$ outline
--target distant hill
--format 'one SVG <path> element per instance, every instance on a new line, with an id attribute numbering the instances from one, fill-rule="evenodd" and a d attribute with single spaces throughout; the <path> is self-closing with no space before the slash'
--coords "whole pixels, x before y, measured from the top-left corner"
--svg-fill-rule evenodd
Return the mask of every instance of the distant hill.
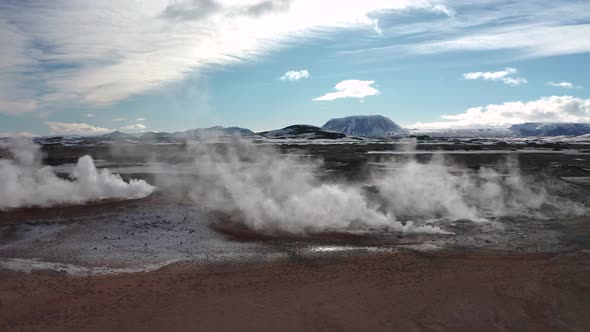
<path id="1" fill-rule="evenodd" d="M 175 139 L 202 139 L 219 137 L 234 136 L 251 136 L 255 134 L 250 130 L 245 128 L 235 127 L 228 127 L 216 126 L 209 128 L 201 128 L 183 131 L 172 134 Z"/>
<path id="2" fill-rule="evenodd" d="M 235 136 L 251 136 L 255 134 L 252 131 L 248 129 L 236 127 L 229 127 L 227 128 L 219 126 L 214 127 L 194 129 L 172 133 L 164 132 L 147 132 L 140 135 L 133 135 L 117 131 L 107 134 L 94 137 L 96 138 L 88 137 L 85 139 L 99 139 L 105 141 L 115 141 L 128 140 L 133 141 L 165 143 L 180 142 L 187 140 L 197 139 L 205 139 L 218 137 Z"/>
<path id="3" fill-rule="evenodd" d="M 513 125 L 509 128 L 512 132 L 519 136 L 576 136 L 588 134 L 590 133 L 590 124 L 586 123 L 544 123 L 530 122 L 521 124 Z"/>
<path id="4" fill-rule="evenodd" d="M 373 115 L 371 116 L 352 116 L 332 119 L 322 126 L 323 129 L 342 133 L 350 136 L 371 137 L 398 137 L 405 136 L 409 134 L 407 130 L 401 127 L 388 118 L 380 115 Z"/>
<path id="5" fill-rule="evenodd" d="M 171 133 L 163 132 L 146 132 L 138 137 L 138 140 L 145 142 L 173 142 L 174 140 L 173 136 Z"/>
<path id="6" fill-rule="evenodd" d="M 102 139 L 109 140 L 125 140 L 127 139 L 132 140 L 137 140 L 137 137 L 130 134 L 124 133 L 119 131 L 115 131 L 101 136 Z"/>
<path id="7" fill-rule="evenodd" d="M 262 136 L 267 138 L 282 139 L 287 139 L 291 138 L 296 139 L 337 139 L 346 137 L 345 134 L 329 131 L 313 125 L 298 124 L 279 129 L 266 132 L 258 133 Z"/>

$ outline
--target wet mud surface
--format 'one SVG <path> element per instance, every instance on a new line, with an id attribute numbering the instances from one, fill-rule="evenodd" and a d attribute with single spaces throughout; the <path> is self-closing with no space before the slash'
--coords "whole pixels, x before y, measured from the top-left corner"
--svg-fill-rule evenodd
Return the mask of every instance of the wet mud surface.
<path id="1" fill-rule="evenodd" d="M 325 257 L 313 260 L 248 264 L 201 264 L 177 263 L 152 272 L 86 277 L 74 277 L 60 272 L 35 272 L 26 274 L 0 269 L 0 328 L 4 331 L 50 330 L 55 331 L 242 331 L 246 330 L 269 331 L 360 331 L 587 331 L 590 327 L 587 310 L 590 305 L 590 255 L 587 251 L 565 254 L 510 254 L 494 251 L 470 251 L 429 253 L 404 251 L 395 254 Z"/>

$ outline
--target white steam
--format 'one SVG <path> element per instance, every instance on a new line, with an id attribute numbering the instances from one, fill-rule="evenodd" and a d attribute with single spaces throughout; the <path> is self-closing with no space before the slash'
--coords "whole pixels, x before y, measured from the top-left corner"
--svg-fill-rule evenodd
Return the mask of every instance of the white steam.
<path id="1" fill-rule="evenodd" d="M 0 159 L 0 210 L 13 208 L 38 206 L 43 207 L 64 204 L 77 204 L 104 199 L 129 199 L 146 197 L 152 193 L 155 188 L 142 180 L 132 180 L 126 183 L 119 175 L 110 173 L 107 169 L 97 170 L 91 156 L 84 156 L 80 158 L 69 180 L 58 177 L 52 170 L 50 166 L 42 166 L 41 161 L 41 152 L 40 147 L 29 140 L 21 139 L 0 142 L 0 148 L 7 149 L 13 159 Z"/>
<path id="2" fill-rule="evenodd" d="M 580 215 L 586 212 L 584 206 L 564 198 L 553 195 L 546 189 L 564 189 L 563 184 L 538 181 L 522 175 L 517 159 L 507 159 L 498 167 L 501 171 L 488 167 L 482 167 L 476 171 L 469 170 L 463 167 L 449 167 L 443 155 L 435 155 L 426 163 L 418 163 L 411 153 L 407 160 L 391 170 L 375 176 L 373 184 L 378 190 L 389 212 L 406 218 L 435 219 L 447 219 L 451 220 L 466 219 L 474 221 L 486 221 L 496 218 L 522 216 L 543 218 L 542 209 L 550 210 L 552 214 L 565 214 Z M 407 150 L 415 150 L 415 140 L 407 145 Z"/>
<path id="3" fill-rule="evenodd" d="M 411 159 L 396 169 L 376 178 L 375 185 L 387 203 L 387 206 L 399 216 L 406 216 L 424 218 L 468 219 L 475 221 L 485 221 L 489 217 L 499 217 L 508 215 L 527 214 L 539 208 L 548 201 L 549 197 L 545 188 L 527 183 L 521 175 L 517 165 L 513 167 L 503 165 L 508 171 L 504 175 L 491 168 L 483 167 L 477 172 L 461 169 L 453 169 L 445 165 L 443 157 L 436 155 L 428 163 L 424 164 Z"/>
<path id="4" fill-rule="evenodd" d="M 208 209 L 227 213 L 242 221 L 253 230 L 263 232 L 281 232 L 298 233 L 346 230 L 383 229 L 411 233 L 446 233 L 443 229 L 436 225 L 436 221 L 465 219 L 480 222 L 508 216 L 541 216 L 541 208 L 549 206 L 551 211 L 561 211 L 565 213 L 582 214 L 585 210 L 582 205 L 552 195 L 539 183 L 522 176 L 516 161 L 508 161 L 500 168 L 508 170 L 503 172 L 484 167 L 477 171 L 446 166 L 444 158 L 435 156 L 427 163 L 419 163 L 412 157 L 400 164 L 391 163 L 394 169 L 374 175 L 368 186 L 356 184 L 322 182 L 318 175 L 323 170 L 321 161 L 282 154 L 270 147 L 258 146 L 248 142 L 238 141 L 221 147 L 201 144 L 194 145 L 191 152 L 197 154 L 197 164 L 204 179 L 191 189 L 190 195 L 196 203 Z"/>
<path id="5" fill-rule="evenodd" d="M 317 175 L 321 167 L 321 162 L 282 154 L 269 147 L 263 147 L 242 141 L 237 141 L 224 147 L 224 151 L 204 145 L 196 145 L 193 152 L 198 154 L 197 161 L 198 167 L 205 176 L 205 181 L 193 189 L 191 196 L 200 205 L 210 209 L 238 215 L 245 224 L 256 231 L 300 233 L 336 230 L 347 230 L 375 228 L 393 230 L 402 232 L 445 233 L 439 227 L 424 225 L 419 226 L 411 222 L 402 223 L 395 220 L 395 216 L 378 210 L 378 206 L 368 200 L 360 187 L 344 184 L 322 183 Z"/>

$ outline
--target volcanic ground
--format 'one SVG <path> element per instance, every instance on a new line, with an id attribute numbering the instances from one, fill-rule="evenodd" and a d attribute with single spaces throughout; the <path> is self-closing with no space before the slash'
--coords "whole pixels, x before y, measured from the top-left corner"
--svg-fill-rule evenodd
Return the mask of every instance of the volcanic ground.
<path id="1" fill-rule="evenodd" d="M 587 330 L 589 321 L 582 313 L 590 307 L 590 220 L 587 213 L 560 213 L 571 206 L 540 206 L 542 214 L 501 215 L 482 221 L 442 218 L 432 221 L 444 231 L 439 233 L 404 233 L 386 229 L 370 228 L 292 234 L 283 231 L 261 232 L 241 222 L 240 216 L 210 210 L 186 195 L 192 186 L 206 185 L 200 180 L 206 176 L 183 145 L 127 146 L 44 146 L 44 162 L 53 166 L 55 172 L 65 177 L 81 155 L 93 155 L 98 168 L 106 168 L 126 179 L 141 178 L 159 188 L 147 198 L 123 201 L 105 200 L 85 205 L 19 208 L 0 212 L 0 330 L 127 330 L 150 326 L 156 331 L 168 327 L 175 330 L 213 329 L 238 330 L 242 327 L 275 331 L 282 318 L 293 323 L 286 329 L 355 330 L 368 327 L 372 330 L 449 330 L 466 329 L 499 330 Z M 515 159 L 521 174 L 558 185 L 555 194 L 582 209 L 590 206 L 590 146 L 581 144 L 528 144 L 520 142 L 443 141 L 419 143 L 411 152 L 396 142 L 298 144 L 291 142 L 272 145 L 283 154 L 324 160 L 317 176 L 326 182 L 344 182 L 362 187 L 372 174 L 394 170 L 410 156 L 420 162 L 442 153 L 449 167 L 477 171 L 481 166 L 500 167 L 507 157 Z M 161 304 L 181 306 L 177 319 L 152 318 L 154 312 L 175 316 L 169 309 L 154 309 Z M 362 309 L 336 304 L 342 301 L 358 301 Z M 95 313 L 94 309 L 111 314 L 120 324 Z M 389 303 L 409 299 L 406 309 Z M 286 313 L 269 309 L 283 302 Z M 271 288 L 284 295 L 283 299 L 270 295 Z M 135 303 L 136 307 L 127 312 L 123 306 Z M 210 143 L 222 150 L 225 143 Z M 454 313 L 439 306 L 456 307 Z M 343 318 L 352 314 L 358 316 L 357 320 Z M 153 325 L 132 324 L 144 320 Z M 507 292 L 521 286 L 528 289 Z M 398 298 L 382 298 L 380 293 Z"/>

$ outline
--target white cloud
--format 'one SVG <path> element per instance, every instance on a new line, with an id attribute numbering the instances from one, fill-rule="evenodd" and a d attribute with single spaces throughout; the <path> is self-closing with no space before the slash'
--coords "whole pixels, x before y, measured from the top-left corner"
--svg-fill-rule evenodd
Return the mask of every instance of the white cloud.
<path id="1" fill-rule="evenodd" d="M 0 100 L 0 114 L 15 115 L 32 112 L 36 110 L 38 106 L 37 102 L 33 100 L 20 100 L 16 101 L 6 100 Z M 1 94 L 0 97 L 1 99 Z"/>
<path id="2" fill-rule="evenodd" d="M 547 82 L 547 85 L 555 87 L 567 88 L 569 89 L 576 88 L 580 88 L 580 86 L 577 86 L 570 82 L 554 82 L 550 81 L 552 82 Z"/>
<path id="3" fill-rule="evenodd" d="M 280 79 L 284 81 L 298 81 L 304 79 L 308 79 L 310 76 L 308 70 L 302 70 L 298 71 L 294 70 L 288 70 Z"/>
<path id="4" fill-rule="evenodd" d="M 141 122 L 145 121 L 147 119 L 143 118 L 137 118 L 136 121 Z"/>
<path id="5" fill-rule="evenodd" d="M 379 35 L 383 35 L 383 31 L 379 23 L 379 19 L 371 19 L 372 23 L 372 27 L 375 32 Z"/>
<path id="6" fill-rule="evenodd" d="M 137 123 L 139 124 L 125 126 L 120 128 L 119 130 L 129 132 L 136 132 L 145 130 L 147 128 L 145 125 L 141 124 Z"/>
<path id="7" fill-rule="evenodd" d="M 525 122 L 590 122 L 590 99 L 583 99 L 571 96 L 552 96 L 541 98 L 537 100 L 526 102 L 519 101 L 515 102 L 508 102 L 497 105 L 493 104 L 482 107 L 477 107 L 471 108 L 462 113 L 454 115 L 447 115 L 441 116 L 445 121 L 426 123 L 417 123 L 409 126 L 413 128 L 424 129 L 457 128 L 504 127 Z"/>
<path id="8" fill-rule="evenodd" d="M 456 13 L 455 12 L 453 9 L 441 4 L 437 4 L 433 6 L 432 7 L 432 11 L 436 13 L 439 13 L 444 14 L 450 17 L 454 17 Z"/>
<path id="9" fill-rule="evenodd" d="M 467 80 L 475 80 L 480 79 L 494 81 L 498 81 L 502 82 L 507 85 L 516 86 L 527 83 L 527 79 L 520 77 L 511 77 L 511 75 L 518 73 L 518 70 L 514 68 L 505 68 L 504 70 L 495 72 L 472 72 L 463 74 L 463 78 Z"/>
<path id="10" fill-rule="evenodd" d="M 50 134 L 61 135 L 97 135 L 112 132 L 112 130 L 107 128 L 97 127 L 84 123 L 73 123 L 51 122 L 46 122 L 46 124 L 49 128 Z"/>
<path id="11" fill-rule="evenodd" d="M 361 99 L 365 97 L 378 95 L 380 92 L 372 86 L 376 81 L 350 80 L 344 80 L 337 84 L 334 88 L 338 92 L 333 92 L 327 93 L 320 97 L 313 99 L 315 101 L 330 101 L 342 98 L 359 98 Z"/>
<path id="12" fill-rule="evenodd" d="M 49 106 L 104 106 L 136 94 L 145 93 L 183 79 L 190 73 L 198 73 L 216 66 L 258 59 L 273 50 L 290 45 L 293 39 L 319 37 L 335 29 L 375 27 L 373 13 L 383 10 L 401 11 L 415 8 L 440 12 L 438 1 L 380 0 L 350 1 L 345 4 L 336 0 L 181 0 L 172 2 L 168 0 L 154 0 L 141 2 L 115 1 L 56 0 L 49 2 L 0 2 L 0 38 L 2 45 L 0 52 L 0 112 L 19 113 Z"/>
<path id="13" fill-rule="evenodd" d="M 128 120 L 128 118 L 124 117 L 119 117 L 121 118 L 116 118 L 112 119 L 112 122 L 122 122 Z"/>
<path id="14" fill-rule="evenodd" d="M 21 131 L 23 132 L 0 132 L 0 138 L 7 137 L 34 137 L 38 136 L 38 135 L 25 131 Z"/>
<path id="15" fill-rule="evenodd" d="M 94 116 L 94 114 L 93 113 L 89 113 L 85 115 L 89 118 L 93 118 Z"/>

